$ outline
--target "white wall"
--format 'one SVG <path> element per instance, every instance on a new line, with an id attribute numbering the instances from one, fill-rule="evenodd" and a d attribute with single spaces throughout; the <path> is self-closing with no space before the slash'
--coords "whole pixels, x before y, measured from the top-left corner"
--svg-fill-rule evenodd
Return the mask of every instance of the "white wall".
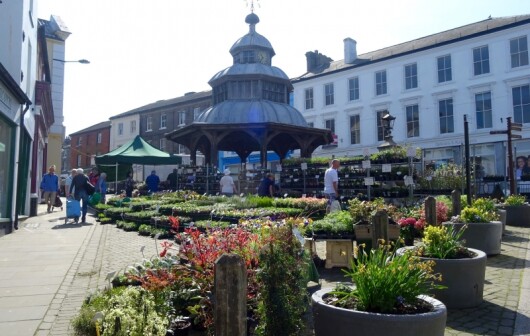
<path id="1" fill-rule="evenodd" d="M 424 148 L 430 148 L 459 145 L 463 142 L 463 115 L 468 114 L 471 143 L 481 143 L 506 140 L 506 135 L 489 135 L 490 130 L 506 130 L 506 117 L 513 115 L 511 86 L 530 83 L 530 67 L 526 66 L 512 69 L 510 63 L 509 39 L 525 35 L 530 40 L 530 24 L 436 48 L 312 79 L 294 83 L 294 105 L 304 116 L 308 122 L 313 122 L 315 127 L 324 128 L 324 120 L 335 118 L 336 133 L 339 139 L 337 148 L 316 150 L 314 156 L 349 155 L 363 154 L 364 148 L 369 148 L 371 153 L 377 151 L 376 147 L 381 143 L 377 141 L 376 110 L 387 109 L 396 119 L 392 134 L 397 144 L 410 144 Z M 475 116 L 475 101 L 474 94 L 489 90 L 492 95 L 493 125 L 491 129 L 477 130 Z M 446 97 L 453 97 L 453 106 L 455 130 L 453 134 L 439 134 L 438 99 Z M 490 73 L 479 76 L 473 76 L 473 48 L 484 45 L 489 45 Z M 415 138 L 407 138 L 405 106 L 417 101 L 419 106 L 420 122 L 420 136 Z M 452 82 L 437 84 L 437 57 L 451 54 L 452 68 Z M 404 77 L 404 65 L 417 62 L 418 76 L 418 89 L 405 90 Z M 361 144 L 350 145 L 349 115 L 359 114 L 361 121 Z M 387 70 L 387 95 L 375 96 L 375 71 Z M 348 78 L 359 76 L 360 99 L 352 102 L 348 101 Z M 324 85 L 328 83 L 334 83 L 335 104 L 327 107 L 324 103 Z M 313 87 L 314 93 L 314 109 L 305 110 L 305 89 Z M 523 130 L 523 138 L 530 138 L 530 127 L 525 126 Z"/>

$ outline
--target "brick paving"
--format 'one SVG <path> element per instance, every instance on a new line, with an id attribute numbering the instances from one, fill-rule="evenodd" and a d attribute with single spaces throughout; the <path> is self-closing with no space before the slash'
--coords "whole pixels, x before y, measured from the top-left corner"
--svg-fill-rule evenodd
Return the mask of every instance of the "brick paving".
<path id="1" fill-rule="evenodd" d="M 23 222 L 19 231 L 0 238 L 0 294 L 0 335 L 5 336 L 61 336 L 72 335 L 70 321 L 77 313 L 87 295 L 106 286 L 108 282 L 105 278 L 109 272 L 122 270 L 128 266 L 141 261 L 144 256 L 149 259 L 157 253 L 154 239 L 118 229 L 113 225 L 99 225 L 90 215 L 87 224 L 64 224 L 63 213 L 42 214 L 42 208 L 38 208 L 40 216 L 30 218 Z M 503 239 L 501 255 L 488 258 L 483 303 L 476 308 L 449 310 L 445 335 L 530 335 L 530 228 L 509 227 Z M 339 268 L 327 269 L 320 270 L 323 287 L 331 286 L 337 281 L 346 281 Z M 316 243 L 319 256 L 325 257 L 325 243 Z M 143 256 L 140 250 L 145 245 Z"/>

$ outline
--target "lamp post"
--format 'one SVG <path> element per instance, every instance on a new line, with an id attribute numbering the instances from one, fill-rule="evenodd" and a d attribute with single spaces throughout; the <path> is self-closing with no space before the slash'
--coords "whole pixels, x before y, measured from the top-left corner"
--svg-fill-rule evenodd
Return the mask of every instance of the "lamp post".
<path id="1" fill-rule="evenodd" d="M 65 60 L 57 59 L 53 58 L 54 61 L 57 61 L 63 63 L 68 63 L 72 62 L 73 63 L 90 64 L 90 61 L 86 60 L 87 59 L 71 60 Z"/>
<path id="2" fill-rule="evenodd" d="M 396 117 L 392 116 L 388 111 L 384 111 L 384 113 L 382 117 L 381 118 L 381 123 L 383 130 L 384 142 L 380 145 L 377 147 L 379 151 L 382 151 L 397 146 L 397 144 L 395 143 L 391 134 L 395 121 Z"/>

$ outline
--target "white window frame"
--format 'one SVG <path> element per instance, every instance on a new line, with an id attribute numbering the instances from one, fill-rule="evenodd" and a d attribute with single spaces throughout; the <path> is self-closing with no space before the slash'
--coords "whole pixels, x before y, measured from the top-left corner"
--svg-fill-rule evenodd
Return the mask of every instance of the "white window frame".
<path id="1" fill-rule="evenodd" d="M 450 98 L 443 98 L 438 100 L 438 112 L 439 126 L 439 130 L 440 134 L 454 134 L 455 130 L 454 113 L 454 100 L 451 96 Z M 446 115 L 444 116 L 441 115 L 440 105 L 442 101 L 451 101 L 451 116 Z M 445 126 L 447 129 L 449 124 L 448 122 L 449 118 L 451 120 L 451 124 L 452 130 L 443 132 L 442 129 L 442 117 L 444 120 Z"/>
<path id="2" fill-rule="evenodd" d="M 146 119 L 146 131 L 152 131 L 152 116 L 147 116 Z"/>
<path id="3" fill-rule="evenodd" d="M 186 117 L 186 113 L 185 111 L 182 111 L 178 112 L 178 126 L 184 126 L 185 124 Z"/>
<path id="4" fill-rule="evenodd" d="M 312 87 L 310 88 L 306 88 L 304 91 L 305 105 L 304 103 L 305 109 L 306 110 L 310 110 L 314 108 L 314 92 Z"/>
<path id="5" fill-rule="evenodd" d="M 361 129 L 360 125 L 361 121 L 360 116 L 359 114 L 349 115 L 350 129 L 350 144 L 352 145 L 356 145 L 361 143 Z M 352 125 L 352 120 L 353 120 L 356 119 L 355 121 L 355 125 Z M 355 137 L 356 141 L 355 142 L 352 135 L 355 133 Z"/>
<path id="6" fill-rule="evenodd" d="M 167 113 L 166 115 L 165 113 L 160 115 L 160 129 L 166 129 L 167 127 Z"/>
<path id="7" fill-rule="evenodd" d="M 118 128 L 117 133 L 119 136 L 123 135 L 123 123 L 118 123 Z"/>
<path id="8" fill-rule="evenodd" d="M 351 101 L 359 100 L 361 98 L 360 97 L 359 77 L 357 76 L 348 79 L 348 100 Z"/>
<path id="9" fill-rule="evenodd" d="M 131 120 L 130 123 L 130 133 L 132 134 L 136 133 L 136 120 Z"/>
<path id="10" fill-rule="evenodd" d="M 410 63 L 412 64 L 408 64 L 404 65 L 404 72 L 405 90 L 409 90 L 418 88 L 418 76 L 417 63 Z M 411 72 L 415 72 L 412 74 L 407 74 L 407 71 L 410 69 Z"/>
<path id="11" fill-rule="evenodd" d="M 103 133 L 99 132 L 97 134 L 97 144 L 101 144 L 102 142 L 102 134 Z"/>
<path id="12" fill-rule="evenodd" d="M 328 84 L 324 84 L 324 100 L 325 106 L 329 106 L 334 105 L 334 84 L 332 83 L 326 83 Z"/>
<path id="13" fill-rule="evenodd" d="M 514 122 L 519 123 L 530 123 L 530 120 L 524 120 L 524 109 L 530 109 L 530 100 L 526 102 L 521 99 L 518 102 L 522 104 L 513 104 L 515 98 L 514 95 L 514 90 L 517 89 L 523 89 L 523 87 L 527 87 L 529 92 L 528 96 L 530 96 L 530 84 L 524 84 L 522 85 L 518 85 L 511 87 L 512 109 L 513 110 Z M 517 108 L 521 109 L 520 113 L 517 112 Z M 520 115 L 520 119 L 519 117 L 518 115 Z M 522 94 L 521 97 L 523 97 Z"/>
<path id="14" fill-rule="evenodd" d="M 526 35 L 510 39 L 510 62 L 511 68 L 516 68 L 524 66 L 528 66 L 529 62 L 528 55 L 528 40 Z M 524 40 L 525 46 L 521 46 L 521 41 Z M 514 41 L 516 44 L 515 46 Z"/>
<path id="15" fill-rule="evenodd" d="M 484 45 L 472 49 L 472 53 L 473 65 L 473 75 L 478 76 L 491 73 L 490 72 L 489 45 Z M 483 55 L 483 50 L 485 49 L 486 55 Z"/>
<path id="16" fill-rule="evenodd" d="M 383 70 L 375 72 L 374 76 L 375 82 L 375 95 L 378 96 L 384 95 L 388 93 L 387 83 L 388 83 L 387 73 L 386 70 Z"/>
<path id="17" fill-rule="evenodd" d="M 194 121 L 197 120 L 201 113 L 201 111 L 199 107 L 195 107 L 197 108 L 194 108 L 193 114 L 194 118 L 193 119 Z"/>
<path id="18" fill-rule="evenodd" d="M 161 151 L 165 151 L 166 145 L 166 139 L 164 138 L 160 138 L 159 141 L 159 148 Z"/>
<path id="19" fill-rule="evenodd" d="M 437 57 L 436 61 L 437 75 L 437 81 L 439 84 L 449 82 L 453 81 L 452 80 L 452 59 L 450 54 L 449 54 Z M 440 61 L 443 61 L 443 64 L 440 64 Z M 443 74 L 443 79 L 442 77 Z"/>
<path id="20" fill-rule="evenodd" d="M 488 129 L 493 127 L 493 113 L 492 96 L 491 91 L 485 91 L 474 94 L 475 102 L 475 107 L 476 129 Z M 489 94 L 489 109 L 485 109 L 485 101 L 483 98 L 481 101 L 482 106 L 480 106 L 479 101 L 476 99 L 480 96 L 485 96 L 483 95 Z M 479 120 L 482 119 L 482 123 L 483 124 L 479 125 Z M 482 118 L 479 119 L 479 114 L 482 114 Z"/>
<path id="21" fill-rule="evenodd" d="M 405 107 L 405 112 L 407 127 L 407 138 L 411 138 L 418 137 L 420 136 L 419 111 L 419 105 L 417 104 L 411 104 L 406 106 Z"/>

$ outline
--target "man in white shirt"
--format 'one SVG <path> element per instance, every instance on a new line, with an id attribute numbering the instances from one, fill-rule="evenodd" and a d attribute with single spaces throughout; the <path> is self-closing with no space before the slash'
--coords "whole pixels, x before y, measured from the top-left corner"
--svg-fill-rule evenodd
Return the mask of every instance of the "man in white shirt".
<path id="1" fill-rule="evenodd" d="M 332 205 L 333 201 L 337 199 L 339 193 L 338 188 L 338 174 L 337 169 L 339 168 L 340 164 L 339 160 L 333 159 L 331 162 L 331 166 L 326 170 L 324 178 L 324 194 L 328 201 L 328 205 L 325 212 L 329 213 Z"/>

